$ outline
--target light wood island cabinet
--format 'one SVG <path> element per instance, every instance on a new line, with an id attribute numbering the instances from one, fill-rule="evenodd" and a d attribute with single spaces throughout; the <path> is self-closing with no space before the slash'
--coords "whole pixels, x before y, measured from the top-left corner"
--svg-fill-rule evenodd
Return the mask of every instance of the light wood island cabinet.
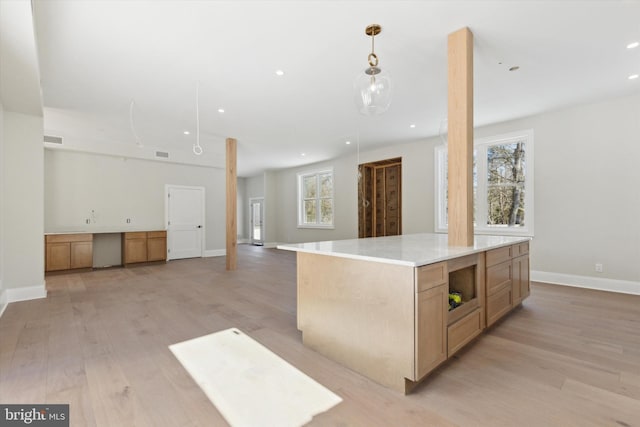
<path id="1" fill-rule="evenodd" d="M 415 343 L 416 377 L 421 378 L 447 359 L 447 318 L 448 296 L 449 291 L 448 284 L 447 263 L 443 262 L 417 269 L 416 297 L 415 302 L 416 306 L 415 333 Z"/>
<path id="2" fill-rule="evenodd" d="M 486 274 L 487 286 L 487 327 L 492 325 L 524 300 L 529 294 L 529 242 L 517 244 L 487 251 L 487 270 Z"/>
<path id="3" fill-rule="evenodd" d="M 305 345 L 387 387 L 406 394 L 434 370 L 522 301 L 528 294 L 529 285 L 528 238 L 496 236 L 476 236 L 475 247 L 448 247 L 446 235 L 420 234 L 386 237 L 281 245 L 277 248 L 297 251 L 297 325 Z M 454 291 L 461 296 L 462 304 L 450 310 L 447 296 Z M 520 297 L 512 299 L 514 292 Z"/>

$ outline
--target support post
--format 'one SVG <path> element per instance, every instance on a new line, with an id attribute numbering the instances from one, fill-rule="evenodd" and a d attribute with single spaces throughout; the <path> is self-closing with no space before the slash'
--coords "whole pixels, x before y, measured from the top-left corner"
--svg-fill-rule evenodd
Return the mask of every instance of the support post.
<path id="1" fill-rule="evenodd" d="M 237 141 L 232 138 L 227 138 L 226 141 L 226 270 L 236 270 L 237 266 L 237 173 L 236 169 L 237 157 Z"/>
<path id="2" fill-rule="evenodd" d="M 473 246 L 474 242 L 473 209 L 473 33 L 466 27 L 448 35 L 448 242 L 449 246 Z"/>

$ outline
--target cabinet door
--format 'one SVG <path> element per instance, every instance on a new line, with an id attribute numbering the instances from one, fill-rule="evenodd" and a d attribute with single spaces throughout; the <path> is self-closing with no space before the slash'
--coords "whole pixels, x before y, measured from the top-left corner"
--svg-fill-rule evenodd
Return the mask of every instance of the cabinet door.
<path id="1" fill-rule="evenodd" d="M 70 268 L 70 242 L 57 242 L 55 243 L 46 243 L 46 271 L 53 271 L 66 270 Z"/>
<path id="2" fill-rule="evenodd" d="M 512 287 L 510 286 L 504 288 L 493 295 L 487 297 L 486 318 L 487 326 L 490 326 L 511 310 L 512 306 Z"/>
<path id="3" fill-rule="evenodd" d="M 147 262 L 147 241 L 146 237 L 144 238 L 139 238 L 125 239 L 124 256 L 125 259 L 124 262 L 126 264 L 142 262 Z"/>
<path id="4" fill-rule="evenodd" d="M 448 298 L 448 283 L 441 285 L 416 294 L 416 332 L 415 340 L 416 344 L 415 348 L 416 354 L 416 380 L 421 378 L 436 367 L 447 358 L 447 346 L 446 342 L 447 326 Z"/>
<path id="5" fill-rule="evenodd" d="M 166 260 L 166 237 L 155 237 L 153 238 L 147 238 L 147 261 L 159 261 Z"/>
<path id="6" fill-rule="evenodd" d="M 93 259 L 92 242 L 71 242 L 70 251 L 70 269 L 81 268 L 89 268 L 93 267 Z"/>
<path id="7" fill-rule="evenodd" d="M 529 255 L 524 256 L 513 259 L 513 288 L 514 298 L 513 305 L 517 305 L 530 294 L 529 260 Z M 515 297 L 517 292 L 518 298 L 516 299 Z"/>
<path id="8" fill-rule="evenodd" d="M 487 296 L 490 296 L 500 291 L 506 287 L 512 287 L 513 271 L 513 265 L 511 260 L 486 268 L 486 286 Z"/>

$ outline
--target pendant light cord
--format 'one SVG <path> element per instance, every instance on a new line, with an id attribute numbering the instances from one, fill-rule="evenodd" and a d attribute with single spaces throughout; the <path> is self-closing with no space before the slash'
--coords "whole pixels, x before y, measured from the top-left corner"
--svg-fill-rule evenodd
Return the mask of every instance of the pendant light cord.
<path id="1" fill-rule="evenodd" d="M 199 112 L 199 83 L 197 83 L 196 90 L 196 142 L 193 146 L 193 150 L 194 154 L 199 155 L 203 154 L 203 150 L 200 144 L 200 135 Z"/>
<path id="2" fill-rule="evenodd" d="M 143 145 L 135 129 L 134 120 L 134 112 L 135 100 L 132 99 L 130 103 L 129 114 L 130 124 L 130 128 L 136 142 L 136 145 L 142 149 Z"/>

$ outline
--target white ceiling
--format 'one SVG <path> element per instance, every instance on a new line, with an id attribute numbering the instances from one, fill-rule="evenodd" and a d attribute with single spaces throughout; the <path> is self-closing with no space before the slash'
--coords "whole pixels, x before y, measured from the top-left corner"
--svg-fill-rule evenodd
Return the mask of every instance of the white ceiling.
<path id="1" fill-rule="evenodd" d="M 141 139 L 160 147 L 191 147 L 195 139 L 195 89 L 200 86 L 201 140 L 205 150 L 227 137 L 238 138 L 238 172 L 247 177 L 263 169 L 286 167 L 328 159 L 356 150 L 344 142 L 359 138 L 361 147 L 420 139 L 437 134 L 446 113 L 447 34 L 468 25 L 475 37 L 475 125 L 480 126 L 585 102 L 640 91 L 640 79 L 628 80 L 629 74 L 640 73 L 640 48 L 627 49 L 626 44 L 640 39 L 640 1 L 184 1 L 71 1 L 33 0 L 44 107 L 74 110 L 100 116 L 129 132 L 129 103 L 136 101 L 136 129 Z M 381 67 L 390 73 L 395 85 L 392 106 L 383 116 L 365 117 L 358 113 L 353 101 L 353 80 L 365 68 L 371 42 L 363 30 L 370 23 L 380 23 L 384 29 L 375 44 Z M 132 133 L 123 133 L 130 142 L 136 144 Z M 283 78 L 275 75 L 277 68 L 285 71 Z M 507 71 L 516 64 L 519 71 Z"/>

